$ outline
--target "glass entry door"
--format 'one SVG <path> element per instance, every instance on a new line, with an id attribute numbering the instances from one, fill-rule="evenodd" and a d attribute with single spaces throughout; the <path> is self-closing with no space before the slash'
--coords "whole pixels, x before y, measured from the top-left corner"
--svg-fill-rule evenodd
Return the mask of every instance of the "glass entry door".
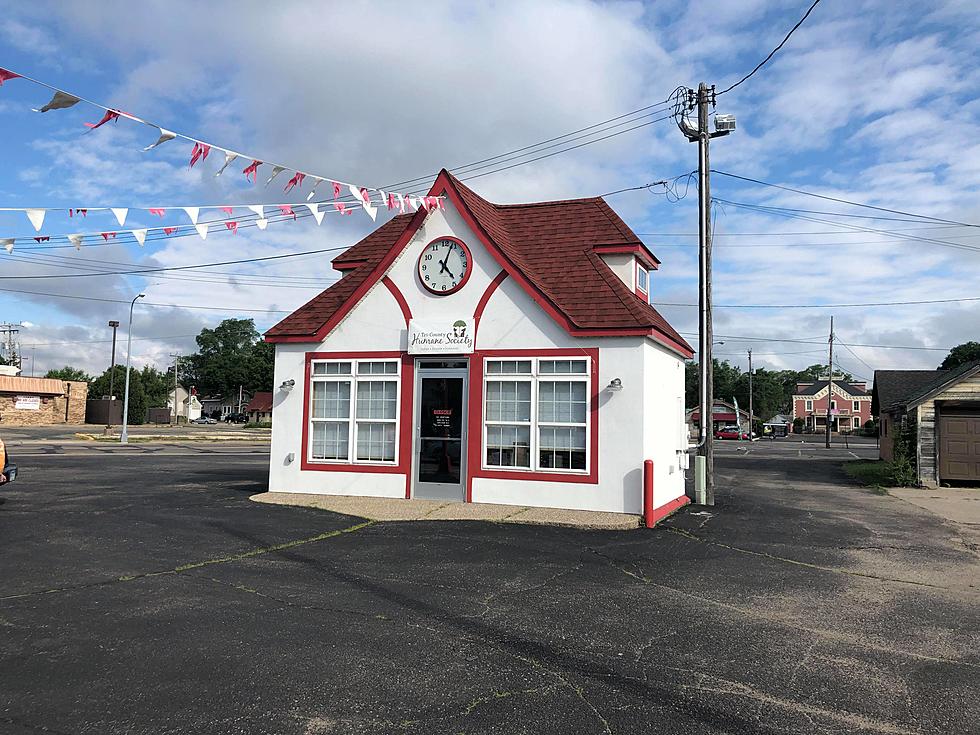
<path id="1" fill-rule="evenodd" d="M 463 500 L 465 496 L 466 420 L 467 370 L 456 367 L 435 367 L 438 363 L 420 361 L 417 372 L 416 397 L 416 427 L 414 485 L 413 497 L 435 499 Z"/>

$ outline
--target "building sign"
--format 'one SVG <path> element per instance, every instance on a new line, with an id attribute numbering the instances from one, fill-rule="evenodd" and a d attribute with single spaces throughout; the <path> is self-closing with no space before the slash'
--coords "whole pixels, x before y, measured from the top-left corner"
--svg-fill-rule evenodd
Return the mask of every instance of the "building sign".
<path id="1" fill-rule="evenodd" d="M 15 403 L 14 408 L 18 410 L 40 410 L 41 400 L 39 396 L 32 396 L 18 395 L 15 399 Z"/>
<path id="2" fill-rule="evenodd" d="M 413 319 L 409 322 L 408 339 L 408 354 L 468 354 L 474 352 L 474 344 L 473 340 L 474 328 L 472 319 L 455 319 L 423 320 Z"/>

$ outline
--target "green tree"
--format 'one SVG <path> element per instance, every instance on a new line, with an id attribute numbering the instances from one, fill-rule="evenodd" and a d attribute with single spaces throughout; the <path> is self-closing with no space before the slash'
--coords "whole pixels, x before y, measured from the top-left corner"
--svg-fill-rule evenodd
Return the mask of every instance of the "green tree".
<path id="1" fill-rule="evenodd" d="M 134 369 L 130 370 L 130 385 L 128 419 L 129 424 L 140 424 L 144 423 L 147 407 L 147 399 L 142 380 L 140 371 Z M 110 370 L 106 370 L 102 375 L 94 379 L 90 386 L 89 393 L 89 398 L 101 398 L 109 395 L 110 381 Z M 123 395 L 126 377 L 126 370 L 124 365 L 116 365 L 114 369 L 114 384 L 117 395 Z"/>
<path id="2" fill-rule="evenodd" d="M 956 368 L 960 366 L 980 359 L 980 342 L 973 341 L 969 341 L 953 347 L 947 356 L 939 367 L 940 370 L 946 370 Z"/>
<path id="3" fill-rule="evenodd" d="M 59 369 L 51 369 L 45 375 L 46 378 L 57 379 L 67 381 L 78 381 L 90 383 L 93 381 L 93 378 L 82 370 L 67 365 Z"/>
<path id="4" fill-rule="evenodd" d="M 171 390 L 173 389 L 172 370 L 168 373 L 162 372 L 150 365 L 145 365 L 140 372 L 140 377 L 144 390 L 148 407 L 165 407 Z"/>
<path id="5" fill-rule="evenodd" d="M 214 329 L 204 328 L 197 338 L 198 352 L 186 359 L 187 373 L 185 380 L 196 387 L 199 394 L 206 395 L 212 394 L 229 395 L 237 394 L 239 385 L 251 390 L 271 390 L 273 377 L 273 347 L 262 342 L 252 319 L 225 319 Z"/>

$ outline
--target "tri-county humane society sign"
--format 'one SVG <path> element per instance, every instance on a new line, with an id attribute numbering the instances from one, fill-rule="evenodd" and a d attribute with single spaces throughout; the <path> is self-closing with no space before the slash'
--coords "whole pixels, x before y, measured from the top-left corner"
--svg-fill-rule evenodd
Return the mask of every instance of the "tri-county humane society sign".
<path id="1" fill-rule="evenodd" d="M 409 323 L 408 338 L 408 354 L 468 354 L 474 352 L 474 326 L 473 319 L 454 319 L 425 320 L 413 319 Z"/>

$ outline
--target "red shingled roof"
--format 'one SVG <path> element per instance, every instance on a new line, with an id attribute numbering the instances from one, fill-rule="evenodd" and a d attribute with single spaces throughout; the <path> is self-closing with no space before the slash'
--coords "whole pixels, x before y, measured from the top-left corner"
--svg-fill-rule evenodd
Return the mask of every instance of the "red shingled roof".
<path id="1" fill-rule="evenodd" d="M 256 392 L 245 408 L 245 412 L 271 412 L 273 407 L 273 396 L 272 392 L 261 392 Z"/>
<path id="2" fill-rule="evenodd" d="M 497 205 L 486 201 L 443 170 L 430 193 L 449 197 L 506 271 L 528 289 L 532 297 L 571 333 L 584 335 L 648 334 L 678 351 L 690 354 L 691 348 L 654 308 L 637 297 L 611 270 L 594 250 L 596 246 L 638 247 L 652 259 L 656 258 L 601 197 L 515 205 Z M 270 341 L 321 340 L 332 317 L 353 307 L 361 287 L 382 277 L 387 266 L 425 217 L 424 212 L 394 218 L 334 260 L 334 265 L 347 273 L 343 278 L 267 332 Z"/>

